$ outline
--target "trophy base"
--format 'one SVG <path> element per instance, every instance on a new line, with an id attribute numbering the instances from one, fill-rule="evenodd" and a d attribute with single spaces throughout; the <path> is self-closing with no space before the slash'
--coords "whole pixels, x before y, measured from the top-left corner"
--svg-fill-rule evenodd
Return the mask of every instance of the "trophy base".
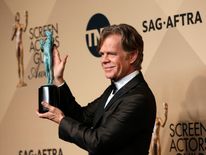
<path id="1" fill-rule="evenodd" d="M 48 103 L 53 106 L 57 107 L 59 103 L 59 94 L 58 87 L 54 85 L 44 85 L 42 86 L 38 89 L 39 97 L 39 101 L 38 105 L 39 109 L 39 113 L 43 113 L 48 112 L 48 109 L 44 107 L 43 108 L 42 101 L 44 101 Z"/>

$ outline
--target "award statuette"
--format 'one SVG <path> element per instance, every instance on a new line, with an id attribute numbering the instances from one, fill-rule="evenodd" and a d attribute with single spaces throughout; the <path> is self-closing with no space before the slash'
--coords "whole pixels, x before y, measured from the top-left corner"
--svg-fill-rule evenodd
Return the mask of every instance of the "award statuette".
<path id="1" fill-rule="evenodd" d="M 54 40 L 52 32 L 47 30 L 45 33 L 46 38 L 40 40 L 40 47 L 43 54 L 43 59 L 46 75 L 47 80 L 47 84 L 40 87 L 38 91 L 39 95 L 39 112 L 42 113 L 49 111 L 41 104 L 43 100 L 44 101 L 52 105 L 53 106 L 57 107 L 57 106 L 59 103 L 59 94 L 57 86 L 56 87 L 53 83 L 53 48 Z"/>

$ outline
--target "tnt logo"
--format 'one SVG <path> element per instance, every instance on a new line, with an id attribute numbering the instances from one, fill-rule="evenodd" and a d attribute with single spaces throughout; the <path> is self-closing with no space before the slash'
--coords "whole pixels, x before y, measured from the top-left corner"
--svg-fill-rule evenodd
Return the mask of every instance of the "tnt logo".
<path id="1" fill-rule="evenodd" d="M 98 14 L 93 15 L 90 19 L 87 26 L 86 31 L 86 40 L 87 46 L 92 55 L 96 57 L 100 57 L 99 52 L 97 50 L 98 41 L 99 39 L 101 30 L 105 27 L 110 25 L 110 24 L 107 18 L 102 14 L 98 13 Z"/>

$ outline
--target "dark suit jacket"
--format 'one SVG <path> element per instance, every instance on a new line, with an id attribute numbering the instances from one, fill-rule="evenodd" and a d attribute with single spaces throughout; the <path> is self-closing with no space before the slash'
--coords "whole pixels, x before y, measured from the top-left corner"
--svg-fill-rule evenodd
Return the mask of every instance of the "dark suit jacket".
<path id="1" fill-rule="evenodd" d="M 141 72 L 118 91 L 110 101 L 104 110 L 104 106 L 111 91 L 110 87 L 107 88 L 101 96 L 83 108 L 76 102 L 67 84 L 65 84 L 59 88 L 60 92 L 60 103 L 59 108 L 64 112 L 65 116 L 60 123 L 59 128 L 59 137 L 64 140 L 75 144 L 88 151 L 90 155 L 147 155 L 148 153 L 151 137 L 153 130 L 156 114 L 156 105 L 154 96 L 144 79 Z"/>

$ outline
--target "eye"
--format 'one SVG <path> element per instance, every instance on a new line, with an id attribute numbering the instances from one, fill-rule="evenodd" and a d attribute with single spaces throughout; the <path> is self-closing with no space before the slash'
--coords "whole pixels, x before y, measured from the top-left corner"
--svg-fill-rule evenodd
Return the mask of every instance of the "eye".
<path id="1" fill-rule="evenodd" d="M 112 56 L 116 56 L 118 54 L 115 52 L 108 52 L 108 55 Z"/>
<path id="2" fill-rule="evenodd" d="M 104 55 L 104 53 L 100 51 L 99 50 L 99 55 L 102 56 Z"/>

